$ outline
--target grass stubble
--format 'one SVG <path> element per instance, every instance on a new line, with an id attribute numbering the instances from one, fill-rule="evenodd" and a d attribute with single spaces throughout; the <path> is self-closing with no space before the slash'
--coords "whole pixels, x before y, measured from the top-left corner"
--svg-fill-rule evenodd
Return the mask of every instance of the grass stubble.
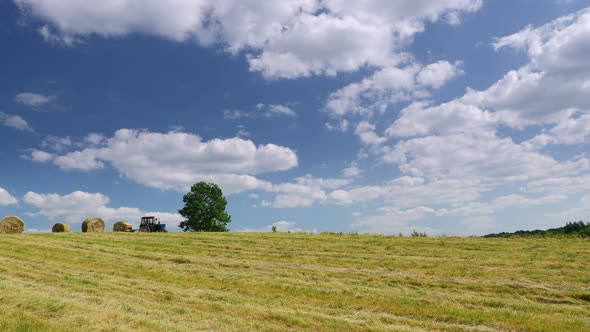
<path id="1" fill-rule="evenodd" d="M 73 233 L 2 235 L 0 239 L 0 331 L 114 331 L 155 330 L 178 331 L 213 330 L 250 330 L 273 331 L 289 330 L 458 331 L 590 331 L 590 240 L 577 238 L 549 239 L 417 238 L 363 235 L 260 233 L 186 233 L 148 234 L 108 232 L 104 233 Z"/>

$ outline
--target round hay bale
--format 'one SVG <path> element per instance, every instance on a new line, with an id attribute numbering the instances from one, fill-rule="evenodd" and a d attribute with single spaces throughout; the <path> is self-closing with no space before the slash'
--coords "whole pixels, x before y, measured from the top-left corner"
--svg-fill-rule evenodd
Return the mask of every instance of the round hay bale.
<path id="1" fill-rule="evenodd" d="M 52 228 L 52 232 L 56 233 L 67 232 L 71 232 L 71 227 L 69 224 L 61 223 L 55 223 Z"/>
<path id="2" fill-rule="evenodd" d="M 131 232 L 132 230 L 133 225 L 130 223 L 123 221 L 117 221 L 113 226 L 113 231 L 118 232 Z"/>
<path id="3" fill-rule="evenodd" d="M 88 218 L 83 221 L 82 226 L 82 232 L 104 232 L 105 225 L 104 221 L 100 218 Z"/>
<path id="4" fill-rule="evenodd" d="M 25 226 L 25 225 L 24 221 L 20 218 L 16 216 L 6 216 L 0 223 L 0 234 L 19 234 L 23 233 Z"/>

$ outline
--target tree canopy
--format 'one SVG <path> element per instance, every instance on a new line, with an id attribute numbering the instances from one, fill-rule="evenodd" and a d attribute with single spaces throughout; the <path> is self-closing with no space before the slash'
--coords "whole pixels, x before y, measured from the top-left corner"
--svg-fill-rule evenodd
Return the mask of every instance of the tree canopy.
<path id="1" fill-rule="evenodd" d="M 590 223 L 586 223 L 582 221 L 576 222 L 567 222 L 565 226 L 543 230 L 520 230 L 512 233 L 506 232 L 499 233 L 495 233 L 484 235 L 484 237 L 494 238 L 501 237 L 523 237 L 538 236 L 542 237 L 555 236 L 586 237 L 590 237 Z"/>
<path id="2" fill-rule="evenodd" d="M 178 211 L 185 219 L 178 226 L 184 231 L 224 232 L 228 231 L 227 224 L 231 222 L 231 217 L 226 210 L 227 201 L 223 195 L 222 190 L 214 183 L 199 182 L 191 186 L 190 190 L 187 194 L 183 196 L 184 208 Z"/>

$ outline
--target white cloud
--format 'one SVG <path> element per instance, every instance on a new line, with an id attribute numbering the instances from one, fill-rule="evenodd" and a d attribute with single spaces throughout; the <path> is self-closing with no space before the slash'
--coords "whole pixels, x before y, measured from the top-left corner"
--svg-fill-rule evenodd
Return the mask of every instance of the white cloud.
<path id="1" fill-rule="evenodd" d="M 254 114 L 250 112 L 248 112 L 241 110 L 225 110 L 224 109 L 223 114 L 224 119 L 232 120 L 236 120 L 244 118 L 252 117 Z"/>
<path id="2" fill-rule="evenodd" d="M 53 102 L 55 98 L 54 96 L 47 96 L 42 94 L 30 92 L 23 92 L 16 95 L 15 100 L 17 102 L 30 107 L 38 107 Z"/>
<path id="3" fill-rule="evenodd" d="M 379 214 L 361 217 L 360 220 L 350 225 L 352 228 L 360 228 L 360 232 L 367 233 L 394 234 L 400 233 L 408 235 L 414 231 L 420 232 L 424 232 L 428 234 L 433 235 L 440 232 L 432 228 L 421 226 L 412 225 L 412 222 L 434 215 L 435 211 L 431 208 L 423 206 L 419 206 L 414 208 L 405 210 L 395 207 L 386 207 L 378 209 Z"/>
<path id="4" fill-rule="evenodd" d="M 589 169 L 589 160 L 584 158 L 560 162 L 546 155 L 534 151 L 530 151 L 521 145 L 513 142 L 511 138 L 501 138 L 491 131 L 480 130 L 475 132 L 451 134 L 444 136 L 433 136 L 414 138 L 399 142 L 392 148 L 385 152 L 383 161 L 399 165 L 400 170 L 404 173 L 416 176 L 424 176 L 431 179 L 452 178 L 470 178 L 493 179 L 500 185 L 510 183 L 514 181 L 533 180 L 541 177 L 578 174 Z"/>
<path id="5" fill-rule="evenodd" d="M 192 184 L 199 181 L 210 181 L 218 183 L 228 194 L 246 190 L 271 188 L 270 183 L 258 179 L 252 175 L 266 172 L 286 170 L 297 166 L 298 161 L 295 152 L 286 147 L 270 144 L 256 146 L 252 141 L 238 138 L 214 139 L 205 142 L 197 135 L 179 132 L 155 133 L 144 130 L 120 129 L 112 137 L 105 140 L 100 147 L 89 147 L 60 155 L 32 150 L 31 157 L 32 161 L 45 162 L 50 161 L 64 170 L 94 170 L 110 165 L 127 178 L 148 186 L 161 189 L 172 189 L 184 191 Z"/>
<path id="6" fill-rule="evenodd" d="M 308 0 L 277 1 L 199 0 L 179 0 L 163 2 L 158 0 L 127 0 L 112 2 L 89 3 L 72 0 L 14 0 L 22 11 L 49 23 L 38 30 L 45 40 L 52 43 L 60 43 L 71 46 L 80 42 L 85 36 L 120 37 L 135 33 L 159 36 L 177 41 L 196 40 L 203 45 L 219 44 L 232 54 L 245 51 L 251 70 L 260 72 L 268 78 L 291 78 L 314 75 L 332 75 L 344 71 L 354 71 L 365 66 L 385 66 L 394 64 L 399 60 L 398 49 L 410 41 L 415 34 L 423 31 L 425 22 L 444 18 L 453 24 L 458 23 L 460 13 L 477 11 L 482 6 L 482 0 L 423 0 L 418 7 L 413 1 L 367 1 L 351 3 L 347 1 L 333 0 L 328 1 Z"/>
<path id="7" fill-rule="evenodd" d="M 426 206 L 419 206 L 407 209 L 404 209 L 398 206 L 387 206 L 376 209 L 379 214 L 366 216 L 351 225 L 351 227 L 361 227 L 361 231 L 366 232 L 371 232 L 386 233 L 390 234 L 399 232 L 406 233 L 410 233 L 414 229 L 421 232 L 426 231 L 431 234 L 439 232 L 431 228 L 411 226 L 411 222 L 433 220 L 439 217 L 469 217 L 462 221 L 469 226 L 469 229 L 490 229 L 494 227 L 493 218 L 489 216 L 501 210 L 523 208 L 533 206 L 555 204 L 568 198 L 563 195 L 552 195 L 537 197 L 524 197 L 520 195 L 511 194 L 509 195 L 498 197 L 490 202 L 472 202 L 450 208 L 443 208 L 437 209 Z"/>
<path id="8" fill-rule="evenodd" d="M 492 190 L 494 186 L 476 179 L 444 179 L 428 181 L 420 177 L 403 176 L 379 185 L 360 186 L 335 190 L 327 194 L 326 199 L 321 203 L 325 204 L 348 205 L 368 202 L 382 199 L 386 202 L 394 204 L 401 207 L 411 207 L 425 204 L 436 205 L 455 205 L 475 200 L 480 197 L 480 193 Z"/>
<path id="9" fill-rule="evenodd" d="M 0 187 L 0 206 L 3 206 L 14 205 L 18 203 L 18 200 L 14 197 L 6 190 L 4 188 Z"/>
<path id="10" fill-rule="evenodd" d="M 497 49 L 508 47 L 518 49 L 526 49 L 530 59 L 530 63 L 518 70 L 510 72 L 502 79 L 485 91 L 470 91 L 464 98 L 466 102 L 472 103 L 499 111 L 513 111 L 525 121 L 536 123 L 554 123 L 562 120 L 575 111 L 590 110 L 589 80 L 590 68 L 586 57 L 590 52 L 590 10 L 586 9 L 577 13 L 559 18 L 547 24 L 537 28 L 528 27 L 513 35 L 497 39 L 494 45 Z"/>
<path id="11" fill-rule="evenodd" d="M 352 178 L 356 177 L 362 173 L 361 169 L 360 169 L 355 161 L 352 161 L 349 166 L 343 169 L 342 172 L 343 176 L 347 177 L 348 178 Z"/>
<path id="12" fill-rule="evenodd" d="M 355 134 L 360 138 L 362 143 L 366 145 L 377 146 L 385 142 L 386 138 L 378 136 L 375 131 L 376 127 L 372 124 L 366 121 L 362 121 L 357 124 L 355 131 Z"/>
<path id="13" fill-rule="evenodd" d="M 348 130 L 349 125 L 349 121 L 345 119 L 342 119 L 336 123 L 332 124 L 334 123 L 326 122 L 325 124 L 326 128 L 331 131 L 337 131 L 344 132 Z"/>
<path id="14" fill-rule="evenodd" d="M 353 16 L 339 16 L 323 13 L 317 16 L 308 14 L 298 16 L 293 24 L 279 38 L 271 40 L 259 55 L 249 56 L 251 70 L 260 72 L 267 78 L 295 78 L 303 76 L 322 75 L 328 75 L 332 76 L 341 71 L 354 71 L 365 65 L 380 66 L 390 62 L 394 59 L 392 42 L 393 38 L 391 26 L 364 22 Z"/>
<path id="15" fill-rule="evenodd" d="M 291 108 L 287 106 L 283 105 L 275 104 L 266 105 L 262 104 L 258 104 L 257 107 L 259 109 L 263 108 L 267 108 L 268 110 L 265 114 L 266 117 L 280 116 L 295 117 L 296 117 L 297 113 Z"/>
<path id="16" fill-rule="evenodd" d="M 326 197 L 324 204 L 349 205 L 349 204 L 367 202 L 372 201 L 380 197 L 383 197 L 388 190 L 385 186 L 364 186 L 345 190 L 347 189 L 341 189 L 335 190 L 329 193 Z"/>
<path id="17" fill-rule="evenodd" d="M 520 208 L 532 206 L 545 205 L 557 203 L 567 199 L 567 196 L 563 195 L 551 195 L 533 198 L 528 198 L 521 195 L 513 194 L 504 196 L 498 197 L 493 200 L 493 206 L 495 210 L 502 209 L 506 209 L 516 207 Z"/>
<path id="18" fill-rule="evenodd" d="M 289 106 L 277 104 L 266 104 L 260 103 L 256 105 L 256 109 L 263 112 L 250 111 L 238 110 L 224 110 L 223 115 L 224 119 L 231 120 L 237 120 L 247 118 L 254 118 L 259 117 L 270 118 L 279 116 L 296 117 L 297 113 L 291 108 Z"/>
<path id="19" fill-rule="evenodd" d="M 26 155 L 22 157 L 29 159 L 35 162 L 48 162 L 54 160 L 56 156 L 54 154 L 39 150 L 35 149 L 31 150 L 30 155 Z"/>
<path id="20" fill-rule="evenodd" d="M 315 16 L 307 14 L 300 15 L 277 39 L 270 40 L 260 55 L 250 57 L 251 69 L 261 71 L 266 77 L 282 77 L 289 78 L 322 74 L 333 75 L 342 71 L 353 71 L 366 65 L 370 66 L 383 67 L 397 64 L 404 57 L 396 54 L 397 49 L 411 40 L 412 36 L 424 30 L 424 21 L 436 21 L 441 15 L 463 11 L 474 11 L 480 8 L 482 1 L 423 1 L 418 7 L 409 1 L 368 1 L 351 3 L 347 1 L 334 1 L 323 1 L 325 12 Z"/>
<path id="21" fill-rule="evenodd" d="M 530 58 L 530 63 L 517 70 L 513 70 L 487 89 L 480 91 L 469 89 L 464 96 L 447 103 L 431 107 L 429 102 L 415 102 L 401 112 L 400 117 L 385 131 L 389 137 L 405 137 L 453 134 L 472 131 L 489 130 L 501 125 L 519 129 L 523 129 L 533 125 L 555 125 L 525 143 L 528 149 L 538 149 L 548 144 L 575 144 L 584 142 L 590 132 L 590 105 L 589 80 L 590 68 L 586 59 L 590 48 L 590 10 L 583 10 L 575 14 L 563 17 L 538 28 L 528 27 L 513 35 L 497 39 L 494 45 L 497 49 L 508 47 L 519 49 L 526 49 Z"/>
<path id="22" fill-rule="evenodd" d="M 549 144 L 584 144 L 590 133 L 590 100 L 586 91 L 589 71 L 586 48 L 590 43 L 590 11 L 585 10 L 536 29 L 530 27 L 517 34 L 496 41 L 496 47 L 511 47 L 527 49 L 531 62 L 517 70 L 511 71 L 486 90 L 478 91 L 469 89 L 463 97 L 435 106 L 429 100 L 415 101 L 400 112 L 398 119 L 384 132 L 387 139 L 400 139 L 391 147 L 382 142 L 381 149 L 371 151 L 386 162 L 398 166 L 403 175 L 387 184 L 335 190 L 327 195 L 326 204 L 351 204 L 379 199 L 392 204 L 388 210 L 380 210 L 381 214 L 363 217 L 357 225 L 369 230 L 389 232 L 406 229 L 411 221 L 446 216 L 477 218 L 503 210 L 552 204 L 565 200 L 567 195 L 590 190 L 590 183 L 588 179 L 589 161 L 583 154 L 572 158 L 555 158 L 538 150 Z M 521 130 L 536 125 L 552 125 L 533 137 L 517 144 L 510 136 L 500 136 L 496 128 L 504 126 Z M 482 194 L 521 185 L 523 192 L 548 195 L 531 197 L 514 194 L 491 198 L 489 202 L 478 202 Z M 386 95 L 376 99 L 377 106 L 382 102 L 389 103 L 391 99 Z M 578 215 L 583 211 L 567 211 L 559 217 Z M 359 114 L 375 113 L 370 109 Z M 435 87 L 437 80 L 430 80 Z"/>
<path id="23" fill-rule="evenodd" d="M 573 116 L 567 119 L 561 121 L 556 125 L 550 129 L 528 140 L 523 143 L 528 145 L 530 149 L 539 149 L 549 144 L 582 144 L 587 142 L 588 136 L 590 136 L 590 113 L 584 113 L 577 116 Z"/>
<path id="24" fill-rule="evenodd" d="M 536 193 L 572 194 L 578 193 L 590 190 L 590 175 L 585 175 L 581 176 L 550 177 L 528 182 L 523 189 L 525 192 Z"/>
<path id="25" fill-rule="evenodd" d="M 4 125 L 8 127 L 11 127 L 18 130 L 23 131 L 33 132 L 33 130 L 26 120 L 25 120 L 21 117 L 17 115 L 12 115 L 2 112 L 0 112 L 0 124 Z"/>
<path id="26" fill-rule="evenodd" d="M 349 184 L 351 180 L 345 179 L 331 179 L 315 178 L 308 174 L 302 177 L 296 178 L 296 183 L 282 183 L 273 185 L 271 191 L 277 194 L 272 204 L 273 208 L 291 208 L 305 206 L 310 206 L 315 203 L 323 201 L 326 197 L 326 190 L 332 190 L 343 187 Z"/>
<path id="27" fill-rule="evenodd" d="M 86 144 L 90 146 L 94 146 L 98 145 L 102 143 L 106 140 L 106 138 L 103 134 L 99 133 L 90 133 L 85 136 L 83 140 Z M 178 130 L 172 130 L 175 131 L 181 131 L 182 127 Z"/>
<path id="28" fill-rule="evenodd" d="M 61 151 L 71 146 L 72 146 L 73 142 L 71 138 L 67 136 L 65 137 L 60 137 L 52 135 L 49 135 L 42 141 L 41 146 L 45 148 L 48 148 L 55 151 Z"/>
<path id="29" fill-rule="evenodd" d="M 324 109 L 336 118 L 348 114 L 352 114 L 369 116 L 375 113 L 383 113 L 390 105 L 401 102 L 430 97 L 428 89 L 439 88 L 447 81 L 462 73 L 460 68 L 461 62 L 450 63 L 446 61 L 441 61 L 422 67 L 417 64 L 408 65 L 402 68 L 392 67 L 387 67 L 377 70 L 372 76 L 365 78 L 359 82 L 350 84 L 334 92 L 330 95 Z"/>
<path id="30" fill-rule="evenodd" d="M 124 220 L 132 223 L 137 226 L 142 215 L 154 215 L 159 217 L 166 224 L 174 229 L 183 218 L 178 213 L 158 212 L 147 212 L 137 208 L 125 207 L 113 208 L 108 206 L 109 202 L 109 198 L 103 194 L 97 193 L 91 193 L 80 191 L 76 191 L 65 195 L 60 195 L 56 193 L 45 194 L 41 194 L 33 192 L 27 192 L 23 198 L 24 202 L 39 209 L 34 215 L 46 217 L 50 220 L 55 221 L 63 221 L 74 224 L 80 224 L 85 219 L 89 217 L 99 217 L 108 222 L 115 222 L 120 220 Z"/>
<path id="31" fill-rule="evenodd" d="M 251 133 L 245 129 L 246 128 L 241 127 L 236 134 L 236 137 L 243 138 L 247 138 L 251 136 Z"/>
<path id="32" fill-rule="evenodd" d="M 296 233 L 300 232 L 307 233 L 318 233 L 317 230 L 308 230 L 298 227 L 297 223 L 290 221 L 286 221 L 278 221 L 272 224 L 259 228 L 254 229 L 250 228 L 245 228 L 240 231 L 243 232 L 272 232 L 273 225 L 278 232 L 287 232 Z"/>
<path id="33" fill-rule="evenodd" d="M 61 45 L 71 47 L 75 46 L 77 44 L 81 44 L 82 40 L 71 35 L 67 34 L 63 34 L 57 33 L 47 25 L 44 25 L 38 29 L 39 34 L 41 35 L 45 42 L 49 43 L 53 45 Z"/>
<path id="34" fill-rule="evenodd" d="M 81 151 L 76 151 L 70 152 L 64 155 L 55 156 L 52 160 L 59 167 L 64 170 L 73 170 L 90 171 L 104 168 L 105 164 L 101 160 L 97 159 L 96 150 L 86 149 Z"/>
<path id="35" fill-rule="evenodd" d="M 583 220 L 590 214 L 590 193 L 580 198 L 573 207 L 568 208 L 561 211 L 549 213 L 545 214 L 546 222 L 547 226 L 562 226 L 564 222 L 567 222 Z"/>
<path id="36" fill-rule="evenodd" d="M 416 78 L 417 82 L 421 85 L 434 88 L 439 88 L 443 86 L 447 81 L 457 76 L 462 74 L 463 72 L 460 68 L 463 62 L 456 62 L 452 64 L 446 61 L 438 61 L 438 62 L 430 64 L 425 67 L 421 69 Z"/>

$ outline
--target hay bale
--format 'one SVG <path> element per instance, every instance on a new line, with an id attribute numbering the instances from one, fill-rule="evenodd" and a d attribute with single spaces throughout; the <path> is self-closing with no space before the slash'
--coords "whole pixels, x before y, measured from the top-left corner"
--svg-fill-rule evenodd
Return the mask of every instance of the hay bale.
<path id="1" fill-rule="evenodd" d="M 82 232 L 104 232 L 105 225 L 104 221 L 100 218 L 88 218 L 83 221 L 82 226 Z"/>
<path id="2" fill-rule="evenodd" d="M 52 228 L 52 232 L 56 233 L 67 232 L 71 232 L 71 227 L 69 224 L 61 223 L 55 223 Z"/>
<path id="3" fill-rule="evenodd" d="M 24 221 L 18 217 L 16 216 L 6 216 L 0 223 L 0 234 L 20 234 L 24 231 L 25 225 Z"/>
<path id="4" fill-rule="evenodd" d="M 113 231 L 118 232 L 132 232 L 133 225 L 130 223 L 123 221 L 119 221 L 115 223 L 113 227 Z"/>

